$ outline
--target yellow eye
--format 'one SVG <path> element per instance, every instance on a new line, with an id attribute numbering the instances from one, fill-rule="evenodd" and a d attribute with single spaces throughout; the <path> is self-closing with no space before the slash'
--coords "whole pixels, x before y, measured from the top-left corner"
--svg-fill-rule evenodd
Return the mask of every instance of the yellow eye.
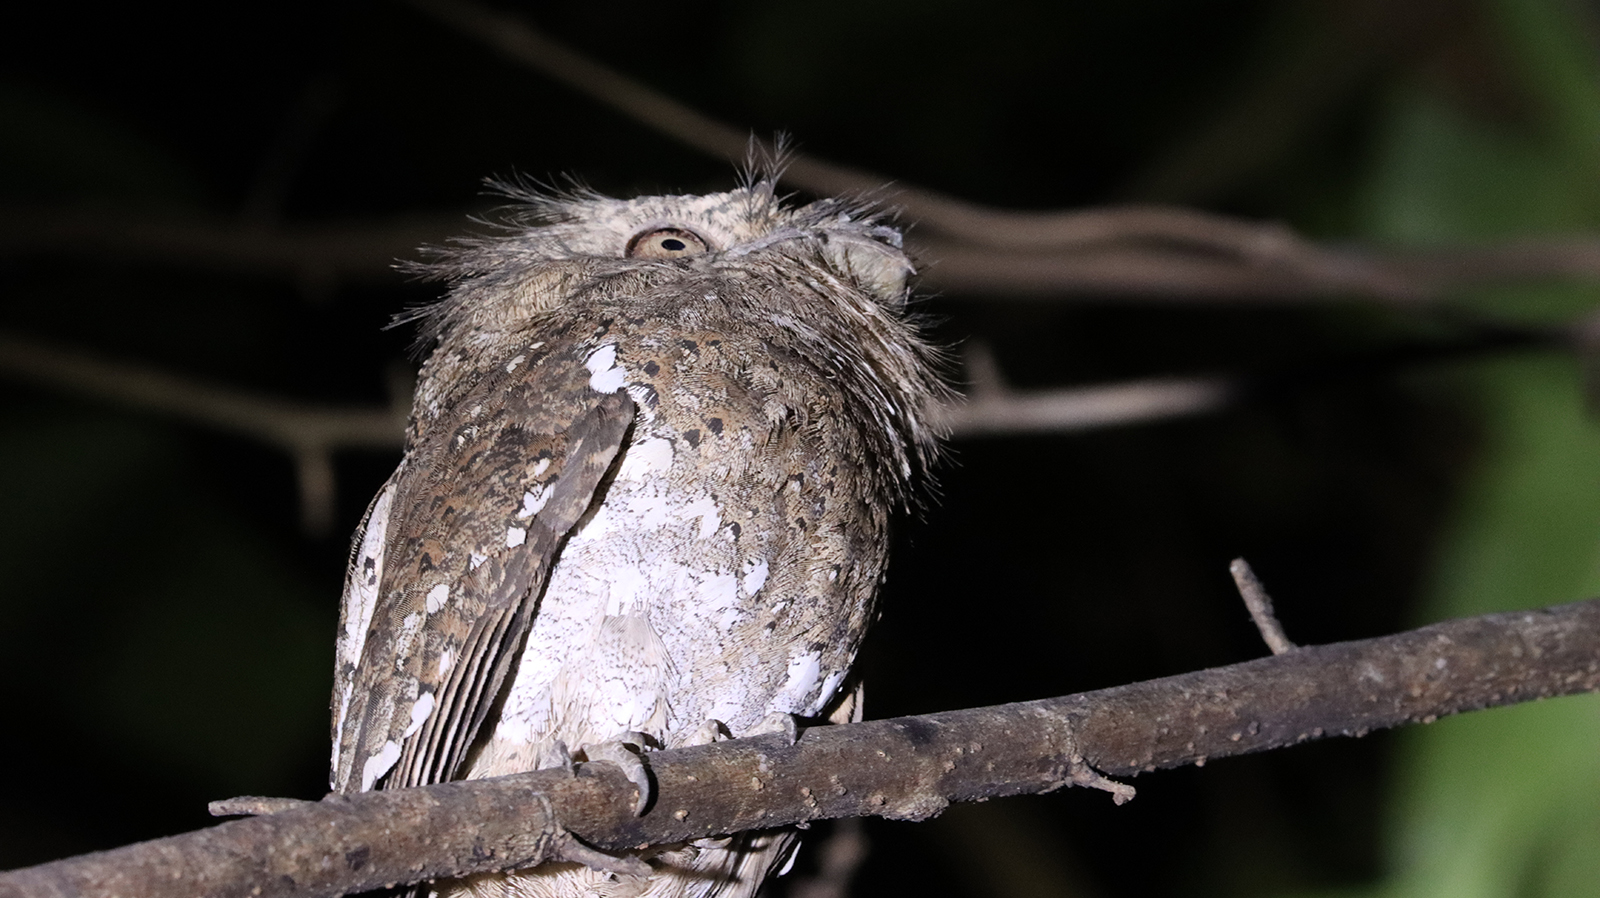
<path id="1" fill-rule="evenodd" d="M 627 245 L 625 256 L 632 258 L 661 259 L 676 258 L 705 252 L 708 248 L 704 240 L 692 232 L 682 228 L 664 227 L 646 231 L 634 236 Z"/>

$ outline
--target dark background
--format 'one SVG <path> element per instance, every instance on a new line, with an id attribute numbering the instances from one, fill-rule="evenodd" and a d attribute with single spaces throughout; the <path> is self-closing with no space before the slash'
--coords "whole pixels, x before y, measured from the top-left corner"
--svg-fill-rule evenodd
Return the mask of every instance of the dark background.
<path id="1" fill-rule="evenodd" d="M 951 294 L 926 299 L 942 341 L 984 340 L 1017 387 L 1067 386 L 1165 374 L 1249 374 L 1261 388 L 1248 402 L 1205 418 L 1084 433 L 957 442 L 941 472 L 936 501 L 901 527 L 880 623 L 864 659 L 873 718 L 1056 695 L 1249 659 L 1264 653 L 1226 574 L 1229 558 L 1248 556 L 1274 594 L 1291 638 L 1306 644 L 1378 635 L 1420 623 L 1435 560 L 1489 427 L 1473 391 L 1440 374 L 1438 355 L 1484 357 L 1481 316 L 1397 312 L 1362 303 L 1189 302 L 1129 296 L 1018 300 Z M 786 130 L 805 152 L 992 205 L 1043 209 L 1153 200 L 1290 223 L 1316 237 L 1344 241 L 1387 237 L 1371 211 L 1397 104 L 1421 96 L 1498 134 L 1539 129 L 1547 104 L 1514 29 L 1516 3 L 987 2 L 822 0 L 810 3 L 570 3 L 521 10 L 549 34 L 708 113 L 762 135 Z M 208 825 L 205 801 L 237 794 L 320 796 L 324 790 L 332 642 L 348 534 L 398 455 L 341 453 L 334 534 L 303 533 L 291 466 L 277 450 L 207 429 L 31 385 L 0 381 L 0 618 L 7 776 L 0 784 L 0 869 Z M 11 210 L 74 208 L 279 225 L 460 213 L 486 206 L 485 175 L 575 176 L 609 194 L 718 191 L 733 185 L 733 166 L 683 147 L 481 47 L 402 3 L 277 3 L 268 5 L 34 4 L 0 34 L 0 200 Z M 1382 734 L 1139 777 L 1139 799 L 1122 808 L 1087 790 L 958 808 L 930 824 L 867 823 L 874 851 L 857 878 L 857 894 L 1250 896 L 1371 886 L 1385 876 L 1394 736 Z M 193 378 L 301 401 L 383 404 L 386 373 L 408 362 L 409 330 L 383 330 L 390 316 L 437 293 L 398 274 L 373 281 L 276 277 L 67 248 L 0 258 L 0 329 Z M 1575 4 L 1548 6 L 1585 42 L 1592 20 Z M 1508 232 L 1510 217 L 1458 229 L 1469 236 Z"/>

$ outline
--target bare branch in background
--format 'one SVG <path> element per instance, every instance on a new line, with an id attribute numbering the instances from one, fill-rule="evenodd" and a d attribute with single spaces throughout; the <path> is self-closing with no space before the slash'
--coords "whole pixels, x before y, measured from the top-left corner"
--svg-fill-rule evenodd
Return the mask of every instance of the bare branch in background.
<path id="1" fill-rule="evenodd" d="M 1297 302 L 1356 297 L 1405 305 L 1435 300 L 1453 289 L 1527 281 L 1600 280 L 1600 238 L 1568 238 L 1489 245 L 1390 250 L 1342 248 L 1311 243 L 1280 224 L 1253 222 L 1183 208 L 1136 206 L 1044 213 L 1019 212 L 979 206 L 920 188 L 892 184 L 891 178 L 793 154 L 784 173 L 784 180 L 816 193 L 888 196 L 918 228 L 909 247 L 925 264 L 924 285 L 955 294 L 1016 297 L 1113 296 L 1126 298 Z M 442 243 L 463 230 L 463 217 L 416 218 L 391 222 L 277 228 L 241 226 L 234 222 L 145 217 L 82 209 L 13 209 L 0 211 L 0 251 L 15 253 L 66 252 L 268 273 L 290 277 L 314 290 L 338 277 L 370 278 L 387 274 L 396 259 L 414 257 L 417 246 Z M 714 156 L 737 161 L 746 154 L 750 140 L 745 130 L 716 121 L 545 36 L 515 17 L 466 1 L 410 0 L 411 5 L 643 124 Z"/>
<path id="2" fill-rule="evenodd" d="M 1227 252 L 1248 252 L 1254 247 L 1295 241 L 1293 234 L 1278 226 L 1262 226 L 1191 210 L 1161 207 L 1036 213 L 997 209 L 899 183 L 886 190 L 894 179 L 795 153 L 787 154 L 783 181 L 819 195 L 892 195 L 892 201 L 922 226 L 979 246 L 1015 250 L 1057 250 L 1110 241 L 1164 241 Z M 465 0 L 408 0 L 412 6 L 533 69 L 665 135 L 713 156 L 736 162 L 743 160 L 753 140 L 748 131 L 716 120 L 640 82 L 634 80 L 548 37 L 520 18 Z M 770 155 L 776 148 L 757 140 Z"/>
<path id="3" fill-rule="evenodd" d="M 1191 301 L 1302 302 L 1354 297 L 1403 305 L 1418 304 L 1437 299 L 1444 284 L 1415 278 L 1381 254 L 1323 249 L 1300 241 L 1281 243 L 1260 252 L 1200 251 L 1172 244 L 1111 241 L 1057 252 L 1021 252 L 976 247 L 952 241 L 926 240 L 915 230 L 906 244 L 916 258 L 929 261 L 922 273 L 922 283 L 931 289 L 965 295 L 1037 298 L 1076 295 L 1135 297 L 1151 301 Z M 1596 243 L 1596 274 L 1600 276 L 1600 242 Z"/>
<path id="4" fill-rule="evenodd" d="M 920 254 L 942 263 L 930 280 L 935 288 L 994 293 L 1090 292 L 1266 296 L 1340 293 L 1411 302 L 1461 284 L 1556 277 L 1600 279 L 1600 240 L 1516 244 L 1497 248 L 1452 248 L 1394 258 L 1318 247 L 1279 224 L 1251 222 L 1185 208 L 1141 206 L 1054 212 L 1025 212 L 984 206 L 794 152 L 788 158 L 783 180 L 815 194 L 886 196 L 913 222 L 948 239 L 923 243 Z M 752 139 L 746 130 L 711 118 L 548 37 L 519 18 L 467 0 L 408 0 L 410 5 L 648 127 L 715 157 L 741 161 Z M 1068 259 L 1089 247 L 1104 255 L 1088 260 Z"/>
<path id="5" fill-rule="evenodd" d="M 251 438 L 286 451 L 296 467 L 303 526 L 309 534 L 325 535 L 332 525 L 336 496 L 332 455 L 344 449 L 400 450 L 410 406 L 410 384 L 391 384 L 392 404 L 387 408 L 321 406 L 252 394 L 124 362 L 112 362 L 67 349 L 0 332 L 0 374 Z M 971 356 L 973 397 L 935 411 L 933 417 L 955 438 L 1072 432 L 1207 413 L 1225 407 L 1233 398 L 1232 382 L 1224 378 L 1150 380 L 1105 386 L 1015 393 L 999 382 L 992 360 L 981 354 Z"/>
<path id="6" fill-rule="evenodd" d="M 1123 776 L 1410 723 L 1427 723 L 1448 714 L 1600 689 L 1600 599 L 1535 611 L 1505 613 L 1452 621 L 1382 638 L 1311 647 L 1240 664 L 1061 698 L 806 730 L 795 745 L 771 735 L 648 754 L 657 789 L 654 805 L 641 817 L 633 816 L 635 786 L 613 764 L 584 765 L 576 776 L 560 769 L 410 789 L 333 796 L 267 816 L 0 874 L 0 898 L 93 898 L 116 895 L 208 896 L 330 896 L 427 879 L 524 867 L 556 855 L 565 831 L 611 851 L 827 818 L 875 815 L 898 819 L 927 819 L 954 802 L 1051 791 L 1069 785 L 1096 785 L 1125 800 L 1133 790 L 1104 780 L 1100 774 Z"/>
<path id="7" fill-rule="evenodd" d="M 1102 386 L 997 393 L 944 407 L 933 416 L 956 439 L 1051 433 L 1059 434 L 1167 420 L 1215 412 L 1231 404 L 1237 392 L 1231 378 L 1152 378 Z"/>
<path id="8" fill-rule="evenodd" d="M 330 514 L 333 488 L 330 454 L 341 449 L 399 450 L 409 409 L 408 385 L 392 386 L 394 401 L 388 409 L 310 405 L 247 393 L 127 363 L 106 361 L 80 352 L 0 333 L 0 374 L 247 436 L 287 451 L 298 465 L 308 520 L 322 521 Z M 1069 389 L 1017 392 L 1003 385 L 986 350 L 970 351 L 972 397 L 935 411 L 934 416 L 955 438 L 1080 431 L 1206 413 L 1225 407 L 1234 398 L 1233 382 L 1225 378 L 1178 378 Z"/>
<path id="9" fill-rule="evenodd" d="M 13 208 L 0 209 L 0 253 L 11 255 L 59 253 L 280 277 L 304 284 L 320 284 L 336 279 L 399 281 L 393 269 L 397 259 L 415 258 L 417 246 L 440 242 L 462 231 L 467 215 L 399 218 L 384 222 L 279 227 L 242 223 L 235 219 L 194 216 L 162 216 L 92 208 Z"/>
<path id="10" fill-rule="evenodd" d="M 889 198 L 916 226 L 909 247 L 924 264 L 923 283 L 931 289 L 958 295 L 994 297 L 1117 297 L 1121 299 L 1280 302 L 1358 298 L 1405 305 L 1434 301 L 1452 290 L 1512 283 L 1600 280 L 1600 238 L 1572 236 L 1494 244 L 1383 250 L 1315 244 L 1279 224 L 1255 222 L 1175 207 L 1134 206 L 1040 213 L 993 209 L 906 185 L 892 185 L 892 179 L 798 155 L 791 156 L 784 180 L 818 194 L 856 194 Z M 394 260 L 414 257 L 418 246 L 442 243 L 465 230 L 465 215 L 409 218 L 385 222 L 286 227 L 241 225 L 235 220 L 144 216 L 102 209 L 0 209 L 0 252 L 11 254 L 65 253 L 268 274 L 292 279 L 316 294 L 338 279 L 391 278 Z M 549 38 L 519 19 L 468 1 L 410 0 L 411 5 L 643 124 L 714 156 L 741 160 L 750 144 L 746 131 L 712 119 Z"/>
<path id="11" fill-rule="evenodd" d="M 309 532 L 324 533 L 331 522 L 335 491 L 331 454 L 344 449 L 398 450 L 402 446 L 411 384 L 392 382 L 389 408 L 319 406 L 252 394 L 128 363 L 108 361 L 75 351 L 0 332 L 0 374 L 250 437 L 286 451 L 296 465 L 305 525 Z M 1251 384 L 1246 378 L 1225 376 L 1150 378 L 1103 385 L 1020 391 L 1007 385 L 989 348 L 974 340 L 964 350 L 967 396 L 930 411 L 930 416 L 951 438 L 966 439 L 1079 432 L 1211 414 L 1239 403 Z M 1575 344 L 1581 348 L 1600 328 L 1591 317 L 1541 337 L 1537 345 Z M 1527 334 L 1514 345 L 1527 345 Z M 1499 348 L 1498 342 L 1476 350 Z"/>
<path id="12" fill-rule="evenodd" d="M 914 235 L 907 246 L 923 262 L 922 285 L 952 296 L 1058 299 L 1085 296 L 1151 302 L 1206 302 L 1303 303 L 1355 298 L 1410 305 L 1433 301 L 1451 290 L 1519 283 L 1600 280 L 1600 239 L 1566 237 L 1492 245 L 1380 250 L 1316 248 L 1301 256 L 1288 249 L 1305 243 L 1279 244 L 1276 250 L 1253 254 L 1206 253 L 1176 246 L 1106 243 L 1053 254 L 991 251 Z M 395 282 L 394 262 L 416 257 L 418 246 L 438 245 L 473 229 L 466 213 L 378 222 L 266 228 L 242 226 L 227 219 L 161 217 L 93 210 L 0 208 L 0 253 L 8 255 L 47 254 L 108 258 L 277 277 L 318 289 L 338 279 Z"/>
<path id="13" fill-rule="evenodd" d="M 1214 412 L 1232 403 L 1237 391 L 1233 380 L 1221 377 L 1151 379 L 1101 386 L 1017 392 L 1005 383 L 990 349 L 981 342 L 971 340 L 963 351 L 968 386 L 965 399 L 940 409 L 931 417 L 954 438 L 990 437 L 1036 433 L 1061 433 L 1155 421 Z"/>
<path id="14" fill-rule="evenodd" d="M 296 463 L 304 525 L 313 533 L 325 533 L 331 524 L 335 497 L 331 453 L 346 448 L 399 449 L 410 407 L 409 391 L 392 386 L 393 402 L 388 409 L 312 405 L 246 393 L 129 364 L 111 362 L 14 336 L 0 334 L 0 374 L 243 435 L 287 451 Z"/>

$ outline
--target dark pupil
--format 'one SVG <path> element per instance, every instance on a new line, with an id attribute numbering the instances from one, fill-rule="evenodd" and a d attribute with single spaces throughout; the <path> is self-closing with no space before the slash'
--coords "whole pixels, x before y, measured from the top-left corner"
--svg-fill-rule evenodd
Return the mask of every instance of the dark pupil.
<path id="1" fill-rule="evenodd" d="M 667 237 L 661 240 L 660 246 L 667 251 L 678 251 L 686 249 L 686 244 L 680 239 Z"/>

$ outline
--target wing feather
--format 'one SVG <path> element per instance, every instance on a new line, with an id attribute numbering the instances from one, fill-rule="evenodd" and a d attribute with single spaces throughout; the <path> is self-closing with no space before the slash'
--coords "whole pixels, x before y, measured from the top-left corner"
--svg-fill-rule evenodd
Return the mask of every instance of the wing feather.
<path id="1" fill-rule="evenodd" d="M 546 339 L 521 351 L 515 364 L 493 366 L 455 403 L 454 428 L 434 424 L 422 434 L 391 481 L 380 584 L 339 728 L 333 783 L 338 791 L 418 785 L 450 779 L 462 762 L 520 652 L 550 569 L 566 536 L 588 510 L 624 444 L 635 413 L 626 392 L 596 392 L 572 340 L 553 341 Z"/>
<path id="2" fill-rule="evenodd" d="M 389 512 L 395 489 L 392 476 L 368 507 L 351 549 L 336 647 L 335 685 L 332 702 L 332 770 L 337 771 L 341 765 L 342 732 L 347 718 L 354 685 L 354 678 L 374 612 L 382 572 L 383 552 Z"/>

